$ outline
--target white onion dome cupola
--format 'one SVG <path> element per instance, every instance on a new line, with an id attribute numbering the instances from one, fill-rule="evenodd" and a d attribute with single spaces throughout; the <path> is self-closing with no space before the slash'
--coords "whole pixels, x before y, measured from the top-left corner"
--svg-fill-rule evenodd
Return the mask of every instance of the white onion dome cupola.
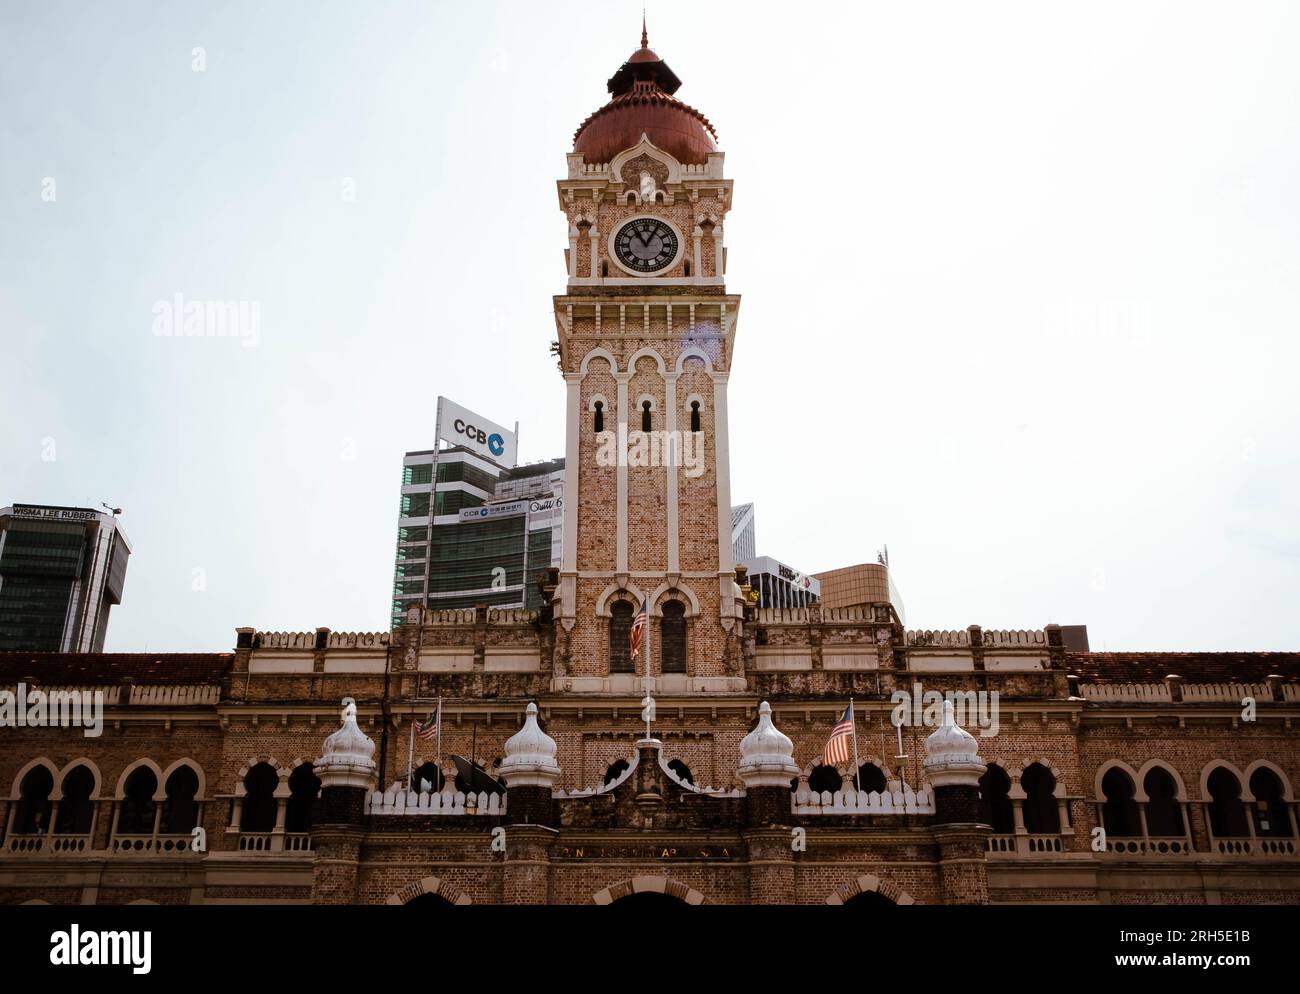
<path id="1" fill-rule="evenodd" d="M 932 786 L 975 786 L 988 767 L 978 756 L 978 742 L 974 736 L 956 724 L 952 700 L 944 700 L 943 705 L 943 715 L 941 725 L 925 739 L 925 758 L 923 767 Z"/>
<path id="2" fill-rule="evenodd" d="M 555 740 L 545 733 L 537 723 L 538 707 L 531 701 L 527 707 L 523 727 L 505 743 L 505 757 L 497 772 L 507 780 L 507 787 L 528 786 L 552 786 L 559 778 L 561 769 L 556 761 L 557 746 Z"/>
<path id="3" fill-rule="evenodd" d="M 352 786 L 370 788 L 377 782 L 377 769 L 374 757 L 376 747 L 374 741 L 358 727 L 356 702 L 349 696 L 342 701 L 342 726 L 325 739 L 323 754 L 314 762 L 314 772 L 320 778 L 322 787 Z"/>
<path id="4" fill-rule="evenodd" d="M 789 789 L 791 779 L 799 774 L 799 769 L 793 757 L 793 744 L 791 739 L 774 726 L 771 716 L 772 710 L 767 700 L 760 703 L 758 723 L 755 729 L 743 738 L 740 744 L 741 760 L 738 773 L 746 787 L 760 787 L 773 786 Z"/>

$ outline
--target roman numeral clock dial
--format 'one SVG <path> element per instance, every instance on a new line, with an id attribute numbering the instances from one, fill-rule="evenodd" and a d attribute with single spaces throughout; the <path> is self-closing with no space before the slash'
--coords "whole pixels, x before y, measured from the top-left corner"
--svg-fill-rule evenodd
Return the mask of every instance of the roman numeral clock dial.
<path id="1" fill-rule="evenodd" d="M 659 218 L 643 217 L 629 220 L 618 231 L 614 239 L 614 250 L 618 260 L 627 270 L 640 274 L 651 274 L 667 269 L 675 261 L 679 248 L 679 239 L 673 228 Z"/>

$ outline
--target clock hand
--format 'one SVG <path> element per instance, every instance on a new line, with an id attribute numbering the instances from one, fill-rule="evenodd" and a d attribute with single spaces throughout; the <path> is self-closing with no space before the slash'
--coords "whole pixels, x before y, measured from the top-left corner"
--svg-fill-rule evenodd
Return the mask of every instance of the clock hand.
<path id="1" fill-rule="evenodd" d="M 638 236 L 641 240 L 642 244 L 648 246 L 651 237 L 653 237 L 653 232 L 645 233 L 638 232 Z"/>

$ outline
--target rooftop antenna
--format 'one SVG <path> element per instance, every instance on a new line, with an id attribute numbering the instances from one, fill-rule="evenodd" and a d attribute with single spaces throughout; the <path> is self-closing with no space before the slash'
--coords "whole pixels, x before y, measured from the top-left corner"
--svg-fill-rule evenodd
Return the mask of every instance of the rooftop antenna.
<path id="1" fill-rule="evenodd" d="M 122 514 L 122 508 L 111 507 L 107 502 L 101 502 L 101 506 L 108 510 L 111 514 L 111 515 L 115 517 Z"/>
<path id="2" fill-rule="evenodd" d="M 887 545 L 885 545 L 878 552 L 878 563 L 888 569 L 889 565 L 889 557 Z"/>
<path id="3" fill-rule="evenodd" d="M 646 26 L 646 11 L 643 6 L 643 27 L 641 39 L 641 48 L 648 48 L 648 36 Z"/>

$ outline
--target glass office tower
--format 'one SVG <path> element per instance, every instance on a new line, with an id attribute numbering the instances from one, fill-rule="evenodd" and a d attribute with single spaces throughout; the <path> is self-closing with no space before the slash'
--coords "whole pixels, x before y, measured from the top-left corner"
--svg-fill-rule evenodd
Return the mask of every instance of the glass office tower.
<path id="1" fill-rule="evenodd" d="M 463 448 L 453 447 L 437 451 L 437 485 L 433 483 L 434 450 L 407 453 L 404 459 L 391 620 L 395 627 L 412 604 L 426 603 L 433 610 L 478 606 L 538 608 L 541 596 L 533 579 L 539 570 L 560 564 L 562 522 L 564 459 L 559 459 L 508 469 Z"/>
<path id="2" fill-rule="evenodd" d="M 114 515 L 84 508 L 18 504 L 0 509 L 0 650 L 102 652 L 110 608 L 120 603 L 131 548 Z"/>

